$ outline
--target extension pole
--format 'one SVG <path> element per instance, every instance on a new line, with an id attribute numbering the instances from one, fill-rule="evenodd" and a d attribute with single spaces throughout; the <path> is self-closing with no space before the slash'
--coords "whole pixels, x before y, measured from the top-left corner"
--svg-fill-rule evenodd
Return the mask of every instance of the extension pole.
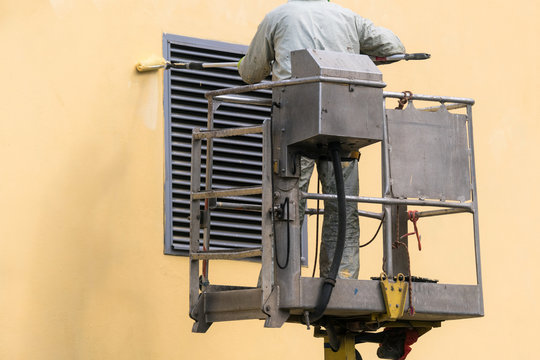
<path id="1" fill-rule="evenodd" d="M 144 72 L 156 70 L 163 68 L 168 69 L 172 68 L 179 69 L 185 69 L 200 70 L 208 68 L 238 67 L 238 62 L 221 62 L 213 63 L 191 62 L 171 62 L 159 57 L 154 57 L 138 62 L 136 67 L 139 72 Z M 415 53 L 411 54 L 397 54 L 384 57 L 380 57 L 370 56 L 370 58 L 376 65 L 387 64 L 402 60 L 422 60 L 430 58 L 430 54 L 424 53 Z"/>
<path id="2" fill-rule="evenodd" d="M 208 68 L 238 67 L 238 62 L 223 62 L 213 63 L 191 62 L 171 62 L 166 60 L 162 58 L 151 58 L 140 62 L 135 66 L 139 72 L 143 72 L 157 70 L 162 68 L 167 69 L 173 68 L 178 69 L 185 69 L 200 70 Z"/>

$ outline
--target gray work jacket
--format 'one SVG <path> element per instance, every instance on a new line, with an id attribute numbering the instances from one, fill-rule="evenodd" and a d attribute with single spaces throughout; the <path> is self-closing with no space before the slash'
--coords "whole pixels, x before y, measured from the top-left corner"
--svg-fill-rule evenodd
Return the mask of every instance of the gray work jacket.
<path id="1" fill-rule="evenodd" d="M 246 55 L 239 66 L 239 72 L 243 80 L 249 84 L 259 82 L 272 72 L 273 80 L 290 79 L 291 73 L 290 54 L 292 50 L 307 49 L 316 49 L 352 53 L 360 53 L 375 56 L 385 56 L 405 52 L 405 48 L 397 36 L 387 29 L 375 26 L 370 20 L 363 18 L 352 11 L 325 0 L 290 0 L 267 14 L 259 26 Z"/>

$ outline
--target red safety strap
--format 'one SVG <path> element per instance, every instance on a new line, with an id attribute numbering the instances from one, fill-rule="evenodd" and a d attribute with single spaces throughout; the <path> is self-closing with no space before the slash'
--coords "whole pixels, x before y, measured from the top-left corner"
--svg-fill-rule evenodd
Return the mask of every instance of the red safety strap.
<path id="1" fill-rule="evenodd" d="M 394 109 L 399 110 L 403 110 L 405 104 L 411 99 L 413 95 L 411 91 L 404 91 L 403 93 L 404 95 L 402 99 L 401 97 L 398 101 L 398 106 Z"/>
<path id="2" fill-rule="evenodd" d="M 416 234 L 417 239 L 418 243 L 418 248 L 420 252 L 422 250 L 421 241 L 421 237 L 418 230 L 417 226 L 417 222 L 419 219 L 418 215 L 418 211 L 414 210 L 415 211 L 408 211 L 408 215 L 409 219 L 413 224 L 414 228 L 414 232 L 408 233 L 401 236 L 401 238 L 407 237 Z"/>
<path id="3" fill-rule="evenodd" d="M 398 360 L 405 360 L 407 356 L 411 351 L 413 349 L 409 346 L 413 344 L 418 340 L 419 335 L 417 331 L 415 330 L 408 330 L 406 334 L 406 337 L 404 345 L 404 355 Z"/>
<path id="4" fill-rule="evenodd" d="M 379 343 L 379 347 L 384 346 L 385 342 L 392 352 L 398 351 L 397 346 L 401 346 L 400 341 L 403 341 L 403 354 L 398 360 L 405 360 L 410 352 L 412 351 L 411 345 L 417 342 L 418 338 L 422 335 L 414 328 L 405 329 L 407 328 L 385 328 L 382 334 L 386 335 L 383 343 Z M 405 338 L 403 339 L 402 335 L 405 335 Z"/>

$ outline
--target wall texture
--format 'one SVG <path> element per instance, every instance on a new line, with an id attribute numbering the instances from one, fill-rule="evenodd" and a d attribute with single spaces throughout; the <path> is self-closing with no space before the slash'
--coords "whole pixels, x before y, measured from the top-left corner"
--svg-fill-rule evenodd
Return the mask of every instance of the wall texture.
<path id="1" fill-rule="evenodd" d="M 161 54 L 163 32 L 247 44 L 265 13 L 283 1 L 151 0 L 36 0 L 24 2 L 9 0 L 0 3 L 0 41 L 2 45 L 0 103 L 0 359 L 220 359 L 323 358 L 322 344 L 300 325 L 268 330 L 258 321 L 214 324 L 207 335 L 191 334 L 191 321 L 187 315 L 187 259 L 163 255 L 163 80 L 161 72 L 138 74 L 133 67 L 138 60 Z M 456 1 L 443 5 L 434 1 L 335 1 L 397 32 L 410 52 L 425 51 L 434 55 L 429 62 L 395 64 L 383 69 L 389 90 L 476 98 L 474 110 L 486 318 L 453 322 L 425 335 L 415 347 L 409 359 L 455 359 L 522 358 L 534 356 L 535 328 L 531 319 L 540 291 L 530 283 L 540 275 L 537 264 L 540 248 L 534 223 L 540 171 L 533 158 L 540 133 L 535 100 L 539 98 L 537 60 L 540 54 L 537 45 L 539 5 L 532 1 Z M 425 222 L 425 244 L 451 268 L 437 271 L 437 277 L 471 281 L 463 269 L 470 256 L 453 248 L 453 240 L 437 242 L 438 226 Z M 258 270 L 256 264 L 217 264 L 223 279 L 235 278 L 239 283 L 255 283 Z M 366 174 L 379 166 L 375 150 L 366 150 L 361 168 Z M 367 269 L 376 270 L 376 248 L 363 251 L 362 260 Z M 429 275 L 429 253 L 413 256 L 424 275 Z M 378 181 L 364 176 L 361 189 L 377 193 Z M 462 221 L 444 225 L 461 235 Z M 363 359 L 375 359 L 374 346 L 367 346 Z M 364 240 L 376 225 L 365 224 Z"/>

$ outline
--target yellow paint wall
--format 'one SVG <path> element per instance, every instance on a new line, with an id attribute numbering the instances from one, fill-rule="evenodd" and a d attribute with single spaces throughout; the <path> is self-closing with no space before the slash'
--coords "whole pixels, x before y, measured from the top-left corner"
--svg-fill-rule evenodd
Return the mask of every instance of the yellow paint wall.
<path id="1" fill-rule="evenodd" d="M 260 359 L 287 358 L 322 359 L 322 344 L 302 327 L 286 325 L 283 329 L 264 329 L 261 321 L 214 324 L 206 335 L 190 333 L 192 321 L 187 316 L 187 259 L 163 255 L 163 81 L 161 73 L 136 74 L 133 67 L 138 60 L 162 53 L 162 33 L 168 33 L 247 44 L 265 13 L 283 1 L 151 0 L 40 0 L 26 1 L 4 0 L 0 5 L 1 82 L 0 97 L 0 359 Z M 540 253 L 535 215 L 540 174 L 536 158 L 539 129 L 537 107 L 539 74 L 537 69 L 540 10 L 535 1 L 438 1 L 335 0 L 380 24 L 395 30 L 410 52 L 427 51 L 434 57 L 428 62 L 394 64 L 383 69 L 388 90 L 476 98 L 474 112 L 486 318 L 448 323 L 424 336 L 415 346 L 410 359 L 515 359 L 535 357 L 534 313 L 540 293 L 534 281 L 540 275 L 537 264 Z M 218 264 L 222 279 L 234 276 L 241 283 L 255 283 L 258 269 L 254 263 Z M 441 276 L 465 278 L 459 253 L 452 255 L 451 269 L 439 271 Z M 366 150 L 361 169 L 376 169 L 379 160 L 373 150 Z M 444 245 L 425 236 L 425 246 L 445 258 Z M 377 180 L 362 179 L 362 189 L 378 192 Z M 419 268 L 429 263 L 428 254 L 415 255 Z M 363 359 L 375 359 L 374 346 L 368 346 Z M 372 248 L 361 255 L 368 268 L 375 263 L 369 260 Z M 374 224 L 366 224 L 362 239 L 368 237 Z M 424 230 L 431 235 L 434 227 L 426 223 Z"/>

